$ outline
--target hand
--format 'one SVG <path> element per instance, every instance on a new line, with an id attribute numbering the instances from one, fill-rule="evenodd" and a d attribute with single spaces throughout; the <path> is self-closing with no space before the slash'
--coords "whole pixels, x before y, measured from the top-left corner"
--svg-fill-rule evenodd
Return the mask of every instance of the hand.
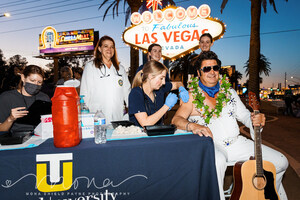
<path id="1" fill-rule="evenodd" d="M 179 94 L 180 100 L 181 98 L 183 102 L 186 103 L 189 101 L 189 94 L 187 90 L 182 86 L 180 86 L 179 89 Z"/>
<path id="2" fill-rule="evenodd" d="M 177 95 L 173 93 L 169 93 L 169 94 L 166 99 L 165 104 L 166 105 L 170 108 L 169 109 L 170 111 L 172 107 L 176 104 L 178 99 Z"/>
<path id="3" fill-rule="evenodd" d="M 207 137 L 211 137 L 213 140 L 213 135 L 210 129 L 207 127 L 194 123 L 190 123 L 189 125 L 189 129 L 195 134 L 197 134 L 202 137 L 203 136 Z"/>
<path id="4" fill-rule="evenodd" d="M 260 113 L 256 115 L 253 113 L 251 113 L 251 118 L 253 126 L 261 126 L 261 127 L 265 125 L 265 121 L 266 119 L 264 114 Z"/>
<path id="5" fill-rule="evenodd" d="M 11 123 L 12 122 L 19 118 L 26 116 L 28 113 L 28 112 L 26 109 L 25 111 L 26 107 L 18 107 L 16 108 L 11 109 L 11 114 L 8 119 Z"/>

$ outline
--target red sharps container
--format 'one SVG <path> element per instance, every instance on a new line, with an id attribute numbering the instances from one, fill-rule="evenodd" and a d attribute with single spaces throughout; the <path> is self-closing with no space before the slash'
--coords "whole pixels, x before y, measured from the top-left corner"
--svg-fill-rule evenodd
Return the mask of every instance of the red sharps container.
<path id="1" fill-rule="evenodd" d="M 52 99 L 52 113 L 53 131 L 54 145 L 57 147 L 70 147 L 78 145 L 82 139 L 82 135 L 80 125 L 79 115 L 80 111 L 80 99 L 76 91 L 75 87 L 65 86 L 57 86 L 54 95 Z"/>

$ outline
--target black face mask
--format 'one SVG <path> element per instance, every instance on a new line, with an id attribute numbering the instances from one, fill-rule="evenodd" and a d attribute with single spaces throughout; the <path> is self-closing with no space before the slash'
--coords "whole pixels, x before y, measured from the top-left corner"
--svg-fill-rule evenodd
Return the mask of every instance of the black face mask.
<path id="1" fill-rule="evenodd" d="M 36 94 L 40 91 L 42 86 L 40 85 L 33 84 L 28 82 L 25 82 L 24 88 L 27 93 L 31 95 L 35 95 Z"/>

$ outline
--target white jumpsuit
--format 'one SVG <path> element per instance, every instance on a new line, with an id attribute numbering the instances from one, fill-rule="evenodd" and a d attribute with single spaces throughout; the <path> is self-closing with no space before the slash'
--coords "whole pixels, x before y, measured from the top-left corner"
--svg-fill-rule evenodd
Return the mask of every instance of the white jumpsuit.
<path id="1" fill-rule="evenodd" d="M 128 107 L 128 96 L 130 92 L 131 87 L 125 70 L 123 66 L 119 65 L 119 71 L 117 71 L 113 65 L 109 68 L 105 65 L 100 69 L 94 66 L 93 62 L 86 63 L 81 80 L 80 95 L 85 95 L 84 99 L 91 112 L 95 112 L 99 109 L 101 109 L 105 116 L 107 124 L 113 121 L 117 121 L 125 119 L 124 116 L 124 101 Z"/>
<path id="2" fill-rule="evenodd" d="M 254 156 L 254 144 L 253 140 L 248 139 L 240 135 L 239 128 L 237 120 L 243 123 L 246 127 L 250 128 L 251 137 L 254 138 L 254 132 L 250 116 L 252 116 L 250 112 L 241 101 L 235 90 L 231 89 L 231 99 L 223 109 L 220 117 L 216 119 L 211 119 L 209 124 L 205 124 L 203 118 L 199 116 L 190 116 L 188 120 L 195 123 L 209 127 L 213 134 L 215 149 L 215 158 L 218 180 L 220 196 L 222 200 L 225 200 L 223 189 L 223 185 L 225 173 L 227 167 L 226 162 L 235 162 L 248 160 L 250 156 Z M 262 151 L 263 159 L 271 162 L 275 165 L 276 171 L 276 187 L 281 200 L 287 199 L 287 197 L 282 184 L 282 178 L 288 166 L 288 161 L 283 154 L 264 145 L 262 145 Z"/>

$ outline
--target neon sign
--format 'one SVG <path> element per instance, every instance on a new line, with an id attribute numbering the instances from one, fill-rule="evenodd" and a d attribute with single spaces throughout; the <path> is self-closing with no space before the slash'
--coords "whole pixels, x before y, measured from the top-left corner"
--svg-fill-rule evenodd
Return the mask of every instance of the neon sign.
<path id="1" fill-rule="evenodd" d="M 55 28 L 48 26 L 50 27 L 47 27 L 43 30 L 41 35 L 39 35 L 39 47 L 40 53 L 45 54 L 59 53 L 68 52 L 81 51 L 94 50 L 94 29 L 88 29 L 78 30 L 59 32 L 56 31 Z"/>
<path id="2" fill-rule="evenodd" d="M 159 43 L 162 47 L 162 54 L 164 58 L 174 60 L 199 48 L 199 39 L 202 34 L 207 32 L 211 34 L 214 40 L 220 39 L 225 34 L 225 26 L 223 22 L 217 19 L 210 17 L 211 8 L 205 3 L 198 8 L 194 6 L 191 6 L 186 9 L 179 7 L 169 6 L 161 10 L 156 10 L 152 12 L 146 11 L 141 14 L 137 12 L 133 13 L 130 18 L 133 25 L 125 30 L 123 33 L 123 39 L 125 43 L 131 46 L 147 51 L 148 46 L 153 43 Z"/>

